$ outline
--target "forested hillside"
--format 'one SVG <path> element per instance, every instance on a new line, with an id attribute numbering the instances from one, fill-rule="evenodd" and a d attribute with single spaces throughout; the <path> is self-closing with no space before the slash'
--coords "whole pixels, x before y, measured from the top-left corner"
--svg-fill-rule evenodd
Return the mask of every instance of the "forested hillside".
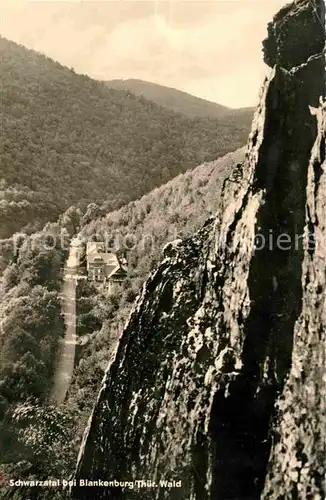
<path id="1" fill-rule="evenodd" d="M 107 85 L 75 72 L 44 56 L 5 39 L 1 37 L 1 174 L 0 204 L 1 218 L 0 238 L 8 237 L 13 232 L 32 222 L 31 230 L 37 228 L 37 223 L 55 219 L 71 205 L 78 205 L 83 208 L 90 202 L 110 201 L 112 210 L 141 196 L 155 187 L 163 184 L 175 176 L 207 160 L 212 160 L 244 144 L 248 133 L 249 124 L 203 118 L 191 119 L 159 106 L 129 92 L 110 89 Z"/>
<path id="2" fill-rule="evenodd" d="M 138 200 L 95 220 L 83 227 L 81 235 L 86 241 L 94 239 L 103 240 L 115 250 L 125 250 L 129 266 L 129 277 L 124 283 L 124 289 L 121 293 L 108 297 L 100 295 L 94 296 L 94 292 L 84 285 L 80 286 L 79 292 L 78 325 L 78 334 L 82 335 L 86 333 L 90 336 L 90 340 L 82 352 L 80 360 L 75 370 L 74 382 L 71 388 L 67 404 L 73 408 L 79 416 L 78 423 L 79 428 L 83 428 L 94 401 L 94 395 L 103 375 L 107 364 L 113 356 L 117 342 L 129 314 L 130 309 L 144 282 L 161 258 L 164 246 L 173 240 L 189 236 L 215 214 L 220 204 L 220 194 L 223 184 L 237 182 L 234 172 L 244 159 L 244 147 L 216 161 L 204 164 L 183 174 Z"/>
<path id="3" fill-rule="evenodd" d="M 243 162 L 244 148 L 215 161 L 203 164 L 183 174 L 138 200 L 87 224 L 77 210 L 69 210 L 54 224 L 48 224 L 41 233 L 31 236 L 21 236 L 16 245 L 16 253 L 11 252 L 11 259 L 3 274 L 0 316 L 2 327 L 0 341 L 4 355 L 0 369 L 0 432 L 4 440 L 0 444 L 3 460 L 2 469 L 11 476 L 28 477 L 33 473 L 40 477 L 44 471 L 54 477 L 67 476 L 71 473 L 80 439 L 107 363 L 114 352 L 120 334 L 133 302 L 143 283 L 160 257 L 165 244 L 176 238 L 186 236 L 202 225 L 209 216 L 215 213 L 220 202 L 219 195 L 223 182 L 234 182 L 233 177 L 227 180 L 238 163 Z M 116 250 L 125 250 L 129 264 L 129 276 L 121 293 L 108 297 L 100 294 L 88 283 L 81 283 L 77 290 L 77 335 L 88 336 L 88 342 L 78 350 L 73 382 L 66 403 L 57 410 L 49 406 L 46 401 L 53 371 L 53 358 L 59 338 L 63 333 L 63 325 L 58 306 L 59 291 L 62 283 L 62 264 L 68 253 L 59 242 L 67 243 L 79 224 L 84 225 L 81 231 L 82 238 L 104 240 Z M 26 397 L 42 401 L 42 408 L 26 405 Z M 36 433 L 29 419 L 33 422 L 36 414 L 42 430 Z M 45 245 L 52 235 L 59 244 L 54 248 Z M 68 422 L 66 427 L 52 428 L 63 420 Z M 20 344 L 17 353 L 11 346 Z"/>
<path id="4" fill-rule="evenodd" d="M 57 240 L 56 244 L 50 248 L 52 237 L 59 236 L 60 230 L 59 225 L 48 225 L 45 231 L 28 236 L 21 234 L 13 241 L 8 240 L 8 249 L 10 264 L 5 270 L 0 283 L 0 347 L 1 351 L 0 368 L 0 454 L 3 462 L 17 462 L 21 459 L 27 459 L 29 454 L 23 445 L 17 441 L 17 434 L 13 419 L 13 413 L 17 405 L 30 399 L 44 403 L 52 384 L 52 379 L 59 339 L 64 335 L 64 324 L 61 312 L 61 304 L 60 291 L 62 283 L 62 267 L 67 255 L 64 247 L 70 244 L 67 233 Z"/>

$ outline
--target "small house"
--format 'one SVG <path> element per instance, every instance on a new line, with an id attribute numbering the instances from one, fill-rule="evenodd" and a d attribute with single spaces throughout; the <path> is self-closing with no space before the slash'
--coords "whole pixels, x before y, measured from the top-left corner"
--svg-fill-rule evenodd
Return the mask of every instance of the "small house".
<path id="1" fill-rule="evenodd" d="M 126 268 L 122 267 L 120 263 L 119 264 L 111 273 L 108 277 L 106 283 L 106 287 L 109 295 L 112 295 L 116 293 L 120 290 L 122 285 L 124 281 L 127 276 L 127 272 Z"/>
<path id="2" fill-rule="evenodd" d="M 120 260 L 116 254 L 112 252 L 106 252 L 103 243 L 97 242 L 88 242 L 86 248 L 86 258 L 88 279 L 99 284 L 101 283 L 105 289 L 107 289 L 109 294 L 115 293 L 119 288 L 127 275 L 127 263 L 125 258 Z"/>

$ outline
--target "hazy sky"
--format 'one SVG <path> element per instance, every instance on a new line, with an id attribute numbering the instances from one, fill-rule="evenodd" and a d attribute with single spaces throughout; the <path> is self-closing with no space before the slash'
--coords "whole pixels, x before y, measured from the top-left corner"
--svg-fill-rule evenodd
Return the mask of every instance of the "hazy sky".
<path id="1" fill-rule="evenodd" d="M 63 64 L 74 68 L 76 72 L 85 73 L 94 78 L 108 80 L 116 78 L 137 78 L 177 88 L 201 97 L 233 107 L 256 105 L 262 79 L 267 70 L 262 61 L 261 43 L 266 34 L 266 26 L 280 7 L 287 3 L 283 0 L 175 0 L 160 2 L 153 0 L 89 0 L 81 2 L 76 0 L 49 1 L 13 0 L 1 0 L 0 32 L 7 38 L 44 53 Z"/>

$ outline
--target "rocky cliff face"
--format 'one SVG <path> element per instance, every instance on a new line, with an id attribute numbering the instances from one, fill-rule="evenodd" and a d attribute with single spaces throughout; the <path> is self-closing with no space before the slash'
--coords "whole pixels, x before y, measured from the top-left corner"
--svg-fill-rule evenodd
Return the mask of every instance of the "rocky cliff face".
<path id="1" fill-rule="evenodd" d="M 127 324 L 114 362 L 107 371 L 79 456 L 76 479 L 130 481 L 144 479 L 156 482 L 163 480 L 181 480 L 181 487 L 123 487 L 91 488 L 92 498 L 177 500 L 322 498 L 323 431 L 326 423 L 322 421 L 323 375 L 323 339 L 326 329 L 326 238 L 325 107 L 322 102 L 325 82 L 323 1 L 300 0 L 281 10 L 270 25 L 268 38 L 264 43 L 265 61 L 274 68 L 264 84 L 249 139 L 245 161 L 225 183 L 219 213 L 191 238 L 171 243 L 165 248 L 162 262 L 146 283 Z M 90 489 L 79 485 L 70 491 L 74 499 L 89 498 Z"/>

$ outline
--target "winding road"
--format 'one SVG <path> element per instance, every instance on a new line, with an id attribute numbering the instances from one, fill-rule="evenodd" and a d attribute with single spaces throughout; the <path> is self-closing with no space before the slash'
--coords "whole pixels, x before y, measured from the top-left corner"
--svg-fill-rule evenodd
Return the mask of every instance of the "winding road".
<path id="1" fill-rule="evenodd" d="M 57 365 L 54 377 L 53 387 L 50 396 L 51 403 L 59 405 L 64 402 L 72 377 L 74 367 L 76 343 L 77 343 L 76 332 L 76 287 L 79 261 L 77 257 L 77 248 L 71 247 L 66 265 L 64 271 L 64 283 L 62 289 L 63 312 L 66 329 L 64 338 L 59 341 Z"/>

